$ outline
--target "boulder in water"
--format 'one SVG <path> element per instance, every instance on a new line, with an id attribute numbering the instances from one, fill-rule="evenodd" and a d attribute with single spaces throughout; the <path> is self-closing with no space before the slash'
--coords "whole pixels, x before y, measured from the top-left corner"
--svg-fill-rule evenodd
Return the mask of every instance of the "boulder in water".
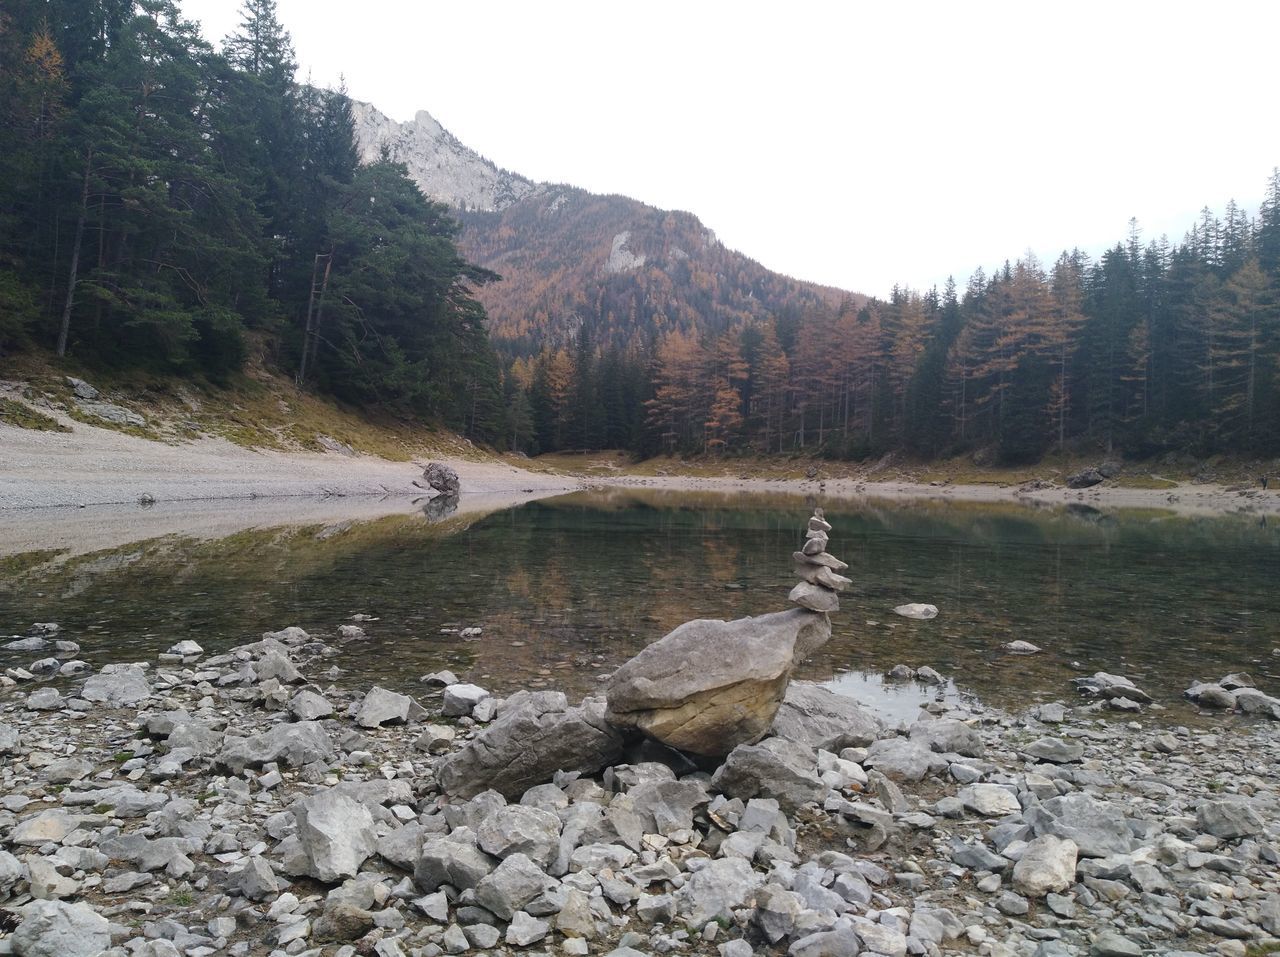
<path id="1" fill-rule="evenodd" d="M 894 608 L 894 612 L 900 616 L 915 620 L 930 620 L 936 617 L 938 613 L 937 607 L 931 604 L 919 603 L 907 603 Z"/>

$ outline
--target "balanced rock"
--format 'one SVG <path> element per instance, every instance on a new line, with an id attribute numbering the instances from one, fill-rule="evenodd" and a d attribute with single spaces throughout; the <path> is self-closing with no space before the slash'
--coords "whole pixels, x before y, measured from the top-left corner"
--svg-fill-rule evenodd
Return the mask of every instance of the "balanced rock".
<path id="1" fill-rule="evenodd" d="M 638 654 L 614 673 L 607 687 L 607 720 L 621 728 L 634 728 L 671 747 L 699 755 L 723 756 L 740 744 L 757 742 L 769 729 L 782 702 L 793 667 L 828 640 L 832 629 L 827 615 L 801 608 L 728 622 L 702 619 L 685 623 Z"/>
<path id="2" fill-rule="evenodd" d="M 802 581 L 795 585 L 789 595 L 790 600 L 804 608 L 817 612 L 833 612 L 839 610 L 839 601 L 836 591 L 818 584 Z"/>
<path id="3" fill-rule="evenodd" d="M 808 524 L 805 542 L 799 552 L 794 553 L 797 574 L 802 580 L 791 591 L 788 599 L 804 608 L 821 613 L 833 612 L 839 609 L 838 592 L 844 591 L 851 583 L 850 579 L 836 573 L 848 567 L 845 563 L 827 553 L 831 525 L 826 522 L 821 509 L 816 509 Z"/>

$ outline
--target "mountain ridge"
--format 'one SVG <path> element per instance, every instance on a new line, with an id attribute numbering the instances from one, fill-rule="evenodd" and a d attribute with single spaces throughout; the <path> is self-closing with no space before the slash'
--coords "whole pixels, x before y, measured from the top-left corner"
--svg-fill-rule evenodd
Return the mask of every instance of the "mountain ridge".
<path id="1" fill-rule="evenodd" d="M 384 155 L 405 165 L 426 196 L 453 207 L 464 228 L 458 244 L 469 259 L 504 276 L 502 281 L 478 289 L 477 296 L 489 314 L 492 339 L 508 353 L 529 354 L 547 345 L 566 345 L 587 325 L 601 344 L 642 347 L 668 332 L 716 332 L 731 325 L 783 314 L 796 317 L 864 304 L 866 296 L 796 279 L 769 269 L 747 255 L 727 247 L 692 212 L 663 210 L 619 194 L 595 194 L 568 184 L 539 183 L 502 168 L 467 147 L 424 110 L 404 124 L 389 119 L 370 104 L 355 102 L 356 133 L 361 162 L 372 162 Z"/>

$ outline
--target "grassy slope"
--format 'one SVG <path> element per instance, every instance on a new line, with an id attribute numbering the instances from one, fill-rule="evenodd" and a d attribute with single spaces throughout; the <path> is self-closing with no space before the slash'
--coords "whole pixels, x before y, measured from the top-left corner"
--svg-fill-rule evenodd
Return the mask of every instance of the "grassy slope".
<path id="1" fill-rule="evenodd" d="M 71 362 L 56 365 L 46 357 L 27 355 L 0 361 L 0 421 L 21 427 L 63 430 L 55 415 L 161 442 L 177 442 L 208 436 L 222 437 L 241 446 L 289 451 L 323 451 L 326 437 L 357 451 L 401 462 L 425 455 L 473 458 L 485 455 L 471 443 L 450 432 L 406 419 L 348 408 L 329 399 L 298 390 L 291 381 L 260 367 L 252 368 L 224 386 L 144 373 L 93 369 Z M 76 403 L 67 376 L 82 378 L 101 392 L 101 399 L 144 416 L 146 426 L 115 425 L 83 412 Z"/>

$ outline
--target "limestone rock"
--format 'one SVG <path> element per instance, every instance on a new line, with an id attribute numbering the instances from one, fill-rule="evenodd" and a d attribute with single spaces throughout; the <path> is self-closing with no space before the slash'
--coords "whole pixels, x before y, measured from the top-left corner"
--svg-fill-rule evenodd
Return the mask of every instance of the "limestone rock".
<path id="1" fill-rule="evenodd" d="M 455 496 L 460 493 L 460 479 L 457 472 L 449 466 L 441 463 L 431 462 L 424 469 L 423 478 L 431 488 L 446 495 Z"/>
<path id="2" fill-rule="evenodd" d="M 1050 799 L 1028 810 L 1024 815 L 1038 837 L 1048 834 L 1072 840 L 1077 846 L 1080 855 L 1086 857 L 1104 857 L 1114 854 L 1128 853 L 1132 847 L 1132 835 L 1122 810 L 1109 802 L 1099 801 L 1087 793 L 1079 792 Z"/>
<path id="3" fill-rule="evenodd" d="M 475 887 L 475 900 L 482 906 L 503 920 L 510 921 L 514 914 L 557 883 L 526 855 L 515 853 L 506 858 L 491 872 L 482 878 Z"/>
<path id="4" fill-rule="evenodd" d="M 759 744 L 744 744 L 735 748 L 712 778 L 712 787 L 727 796 L 745 801 L 757 796 L 776 799 L 783 808 L 793 811 L 807 802 L 820 802 L 826 797 L 827 787 L 820 779 L 817 768 L 816 754 L 806 746 L 783 738 L 770 738 Z"/>
<path id="5" fill-rule="evenodd" d="M 891 780 L 902 782 L 918 782 L 928 775 L 942 772 L 947 766 L 947 761 L 927 747 L 914 740 L 899 738 L 889 738 L 872 742 L 863 766 L 875 768 Z"/>
<path id="6" fill-rule="evenodd" d="M 977 732 L 966 723 L 953 719 L 918 719 L 911 727 L 909 733 L 911 740 L 928 747 L 935 752 L 945 754 L 957 754 L 968 757 L 982 757 L 985 753 L 985 746 Z"/>
<path id="7" fill-rule="evenodd" d="M 1023 749 L 1024 753 L 1041 761 L 1059 764 L 1077 762 L 1083 758 L 1084 750 L 1083 744 L 1078 741 L 1067 741 L 1054 737 L 1044 737 L 1033 742 Z"/>
<path id="8" fill-rule="evenodd" d="M 839 609 L 839 600 L 837 594 L 830 589 L 817 584 L 802 581 L 794 586 L 789 595 L 789 600 L 811 611 L 827 613 L 834 612 Z"/>
<path id="9" fill-rule="evenodd" d="M 896 614 L 914 620 L 931 620 L 938 615 L 938 608 L 932 604 L 916 603 L 908 603 L 897 606 L 893 609 Z"/>
<path id="10" fill-rule="evenodd" d="M 1124 698 L 1140 704 L 1146 704 L 1152 701 L 1150 695 L 1136 687 L 1129 678 L 1097 671 L 1093 676 L 1072 679 L 1080 693 L 1108 700 Z"/>
<path id="11" fill-rule="evenodd" d="M 781 704 L 793 667 L 828 640 L 832 629 L 826 615 L 802 609 L 730 621 L 700 619 L 685 623 L 635 656 L 615 672 L 607 685 L 608 720 L 619 727 L 635 728 L 673 748 L 705 756 L 724 756 L 739 744 L 756 742 L 768 731 Z"/>
<path id="12" fill-rule="evenodd" d="M 452 834 L 444 837 L 429 838 L 423 842 L 421 853 L 414 870 L 414 880 L 417 885 L 428 892 L 434 891 L 447 884 L 462 890 L 475 887 L 496 867 L 497 861 L 483 852 L 473 843 L 459 839 Z"/>
<path id="13" fill-rule="evenodd" d="M 1042 649 L 1033 643 L 1020 639 L 1005 643 L 1002 647 L 1006 651 L 1012 654 L 1028 655 L 1040 653 Z"/>
<path id="14" fill-rule="evenodd" d="M 843 592 L 852 584 L 852 580 L 836 573 L 830 568 L 824 565 L 796 564 L 795 569 L 797 576 L 806 582 L 823 586 L 836 592 Z"/>
<path id="15" fill-rule="evenodd" d="M 484 818 L 477 829 L 478 844 L 485 852 L 502 859 L 518 853 L 546 868 L 555 858 L 559 847 L 560 821 L 555 815 L 547 811 L 522 805 L 509 805 L 495 810 Z"/>
<path id="16" fill-rule="evenodd" d="M 975 783 L 964 788 L 956 795 L 966 807 L 983 816 L 996 817 L 1017 813 L 1022 810 L 1017 796 L 1008 789 L 996 784 Z"/>
<path id="17" fill-rule="evenodd" d="M 1280 699 L 1265 694 L 1254 689 L 1242 688 L 1236 692 L 1236 704 L 1243 713 L 1253 715 L 1265 717 L 1271 720 L 1280 720 Z"/>
<path id="18" fill-rule="evenodd" d="M 1265 826 L 1262 817 L 1247 799 L 1231 797 L 1203 802 L 1197 809 L 1197 824 L 1201 830 L 1218 838 L 1226 840 L 1259 835 Z"/>
<path id="19" fill-rule="evenodd" d="M 250 857 L 243 867 L 232 874 L 228 889 L 238 891 L 246 900 L 258 902 L 275 895 L 279 889 L 279 882 L 269 863 L 260 856 L 255 855 Z"/>
<path id="20" fill-rule="evenodd" d="M 298 721 L 313 721 L 332 716 L 335 711 L 328 700 L 318 693 L 305 689 L 296 693 L 289 701 L 288 710 Z"/>
<path id="21" fill-rule="evenodd" d="M 852 699 L 810 682 L 793 681 L 789 685 L 782 703 L 774 719 L 771 730 L 773 735 L 795 741 L 813 748 L 837 753 L 847 747 L 862 747 L 868 745 L 884 732 L 881 722 Z"/>
<path id="22" fill-rule="evenodd" d="M 1219 709 L 1230 710 L 1236 708 L 1236 693 L 1215 683 L 1206 683 L 1196 682 L 1184 692 L 1184 696 L 1202 706 Z"/>
<path id="23" fill-rule="evenodd" d="M 355 720 L 358 725 L 365 728 L 375 728 L 388 723 L 404 723 L 408 718 L 411 702 L 408 696 L 390 691 L 375 685 L 366 695 L 356 716 Z"/>
<path id="24" fill-rule="evenodd" d="M 732 921 L 732 911 L 745 904 L 762 881 L 762 875 L 756 873 L 749 862 L 740 858 L 723 858 L 708 861 L 691 876 L 675 895 L 678 909 L 688 925 L 695 930 L 700 930 L 709 922 L 717 920 Z"/>
<path id="25" fill-rule="evenodd" d="M 505 941 L 510 945 L 517 947 L 525 947 L 544 939 L 550 931 L 550 924 L 544 921 L 539 920 L 522 911 L 517 911 L 513 916 L 506 932 Z"/>
<path id="26" fill-rule="evenodd" d="M 255 767 L 270 762 L 280 762 L 296 767 L 333 756 L 333 747 L 328 735 L 317 722 L 304 721 L 290 724 L 279 724 L 260 734 L 246 738 L 228 737 L 217 759 L 218 763 L 238 774 L 247 766 Z"/>
<path id="27" fill-rule="evenodd" d="M 117 664 L 104 666 L 101 672 L 87 679 L 80 694 L 85 700 L 103 704 L 109 707 L 121 707 L 135 705 L 152 695 L 152 689 L 142 668 L 137 665 Z"/>
<path id="28" fill-rule="evenodd" d="M 109 922 L 86 904 L 37 900 L 22 908 L 22 922 L 9 938 L 13 953 L 19 957 L 97 957 L 111 946 Z"/>
<path id="29" fill-rule="evenodd" d="M 308 865 L 305 872 L 321 881 L 332 882 L 357 875 L 360 865 L 375 851 L 376 841 L 372 816 L 365 806 L 341 794 L 329 790 L 315 793 L 299 801 L 294 810 L 297 827 L 297 836 Z"/>
<path id="30" fill-rule="evenodd" d="M 442 715 L 447 716 L 470 716 L 474 708 L 483 701 L 491 697 L 490 693 L 486 690 L 473 684 L 460 683 L 445 687 L 442 704 Z"/>
<path id="31" fill-rule="evenodd" d="M 1033 840 L 1028 844 L 1013 870 L 1013 887 L 1019 893 L 1036 898 L 1064 891 L 1075 881 L 1078 848 L 1073 841 L 1050 835 L 1044 835 Z"/>
<path id="32" fill-rule="evenodd" d="M 574 771 L 589 775 L 618 760 L 622 751 L 622 737 L 605 721 L 604 704 L 600 699 L 588 698 L 579 706 L 569 707 L 562 692 L 519 692 L 508 699 L 498 719 L 459 750 L 443 758 L 436 767 L 436 779 L 442 791 L 454 797 L 469 798 L 491 787 L 512 800 L 537 784 L 548 783 L 557 771 Z"/>

